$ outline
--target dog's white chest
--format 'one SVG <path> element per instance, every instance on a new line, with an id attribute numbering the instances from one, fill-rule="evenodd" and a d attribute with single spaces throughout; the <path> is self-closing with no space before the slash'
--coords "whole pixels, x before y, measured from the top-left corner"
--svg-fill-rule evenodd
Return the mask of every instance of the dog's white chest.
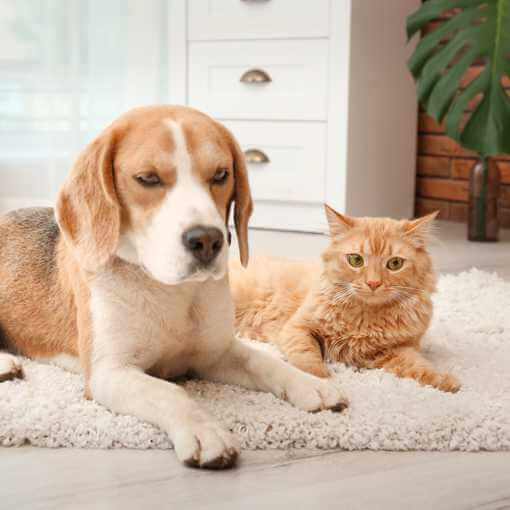
<path id="1" fill-rule="evenodd" d="M 135 278 L 119 278 L 114 275 L 106 275 L 96 278 L 91 285 L 91 308 L 93 339 L 92 364 L 104 363 L 123 365 L 132 364 L 161 377 L 172 377 L 214 362 L 229 347 L 233 337 L 233 307 L 226 280 L 169 286 L 162 285 L 137 274 Z"/>

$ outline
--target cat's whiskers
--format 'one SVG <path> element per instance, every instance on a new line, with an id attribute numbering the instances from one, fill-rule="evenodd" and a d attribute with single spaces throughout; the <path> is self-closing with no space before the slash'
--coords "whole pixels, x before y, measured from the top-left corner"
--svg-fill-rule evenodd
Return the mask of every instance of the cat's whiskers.
<path id="1" fill-rule="evenodd" d="M 413 301 L 415 300 L 415 296 L 414 296 L 408 291 L 404 289 L 393 289 L 394 293 L 397 298 L 397 301 Z"/>
<path id="2" fill-rule="evenodd" d="M 397 303 L 399 307 L 403 308 L 407 314 L 411 316 L 416 317 L 416 306 L 420 301 L 414 296 L 410 295 L 405 292 L 397 291 L 396 298 Z"/>
<path id="3" fill-rule="evenodd" d="M 335 304 L 339 304 L 346 301 L 352 296 L 355 294 L 355 289 L 351 288 L 353 287 L 351 286 L 344 288 L 344 290 L 337 292 L 333 295 L 333 300 L 331 301 Z"/>
<path id="4" fill-rule="evenodd" d="M 346 281 L 342 280 L 338 280 L 334 282 L 329 281 L 327 278 L 323 277 L 321 286 L 318 294 L 330 300 L 333 304 L 338 305 L 347 301 L 356 293 L 356 290 L 351 282 Z"/>
<path id="5" fill-rule="evenodd" d="M 399 285 L 392 285 L 391 288 L 394 289 L 400 290 L 412 293 L 421 293 L 425 294 L 427 293 L 424 289 L 420 289 L 415 287 Z"/>

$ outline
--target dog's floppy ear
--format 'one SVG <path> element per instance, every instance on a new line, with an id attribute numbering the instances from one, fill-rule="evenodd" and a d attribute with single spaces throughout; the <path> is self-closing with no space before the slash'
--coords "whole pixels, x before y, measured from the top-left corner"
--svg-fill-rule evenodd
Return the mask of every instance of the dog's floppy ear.
<path id="1" fill-rule="evenodd" d="M 57 198 L 56 211 L 57 220 L 65 241 L 83 267 L 93 271 L 107 262 L 116 250 L 119 238 L 121 217 L 120 206 L 115 189 L 113 164 L 115 137 L 113 130 L 108 130 L 100 135 L 81 152 L 68 179 L 62 188 Z"/>
<path id="2" fill-rule="evenodd" d="M 239 145 L 231 133 L 223 126 L 221 126 L 226 133 L 233 157 L 234 169 L 234 191 L 231 202 L 227 205 L 227 224 L 232 200 L 235 201 L 234 212 L 234 220 L 239 247 L 240 259 L 243 266 L 247 266 L 249 258 L 248 235 L 248 223 L 253 209 L 253 205 L 244 155 Z"/>

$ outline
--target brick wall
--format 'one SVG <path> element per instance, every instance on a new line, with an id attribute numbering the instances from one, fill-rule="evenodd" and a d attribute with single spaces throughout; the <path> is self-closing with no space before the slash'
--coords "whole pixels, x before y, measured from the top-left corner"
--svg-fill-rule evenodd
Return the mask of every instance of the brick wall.
<path id="1" fill-rule="evenodd" d="M 477 160 L 475 155 L 464 149 L 444 134 L 444 130 L 424 112 L 419 112 L 416 194 L 416 215 L 420 216 L 435 210 L 440 210 L 439 218 L 463 222 L 467 221 L 467 206 L 470 169 Z M 505 228 L 510 228 L 510 156 L 496 160 L 501 174 L 501 190 L 499 204 L 501 226 Z"/>
<path id="2" fill-rule="evenodd" d="M 462 222 L 467 221 L 467 205 L 469 185 L 469 174 L 472 166 L 477 160 L 476 155 L 464 149 L 444 134 L 444 129 L 425 113 L 420 110 L 418 127 L 416 195 L 416 215 L 420 216 L 436 210 L 440 211 L 439 218 Z M 510 228 L 510 156 L 505 156 L 496 160 L 501 173 L 501 192 L 499 202 L 500 220 L 502 228 Z M 478 65 L 471 67 L 463 78 L 463 87 L 482 71 L 483 65 Z M 480 98 L 475 98 L 468 107 L 468 111 L 475 107 Z M 436 26 L 439 21 L 430 24 L 424 32 L 427 33 Z M 505 79 L 503 85 L 510 91 L 510 79 Z"/>

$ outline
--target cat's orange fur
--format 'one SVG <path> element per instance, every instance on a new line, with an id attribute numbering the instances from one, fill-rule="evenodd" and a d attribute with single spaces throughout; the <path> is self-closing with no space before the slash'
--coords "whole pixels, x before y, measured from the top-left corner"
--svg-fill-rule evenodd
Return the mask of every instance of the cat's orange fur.
<path id="1" fill-rule="evenodd" d="M 322 260 L 306 262 L 295 262 L 267 257 L 254 258 L 246 270 L 234 261 L 231 266 L 231 283 L 236 309 L 236 326 L 240 334 L 276 343 L 292 364 L 310 373 L 324 377 L 329 375 L 324 359 L 341 361 L 354 366 L 366 368 L 382 368 L 400 377 L 412 378 L 425 385 L 431 385 L 442 390 L 456 392 L 460 387 L 454 376 L 439 372 L 419 352 L 420 339 L 426 331 L 432 316 L 431 294 L 435 289 L 436 277 L 430 257 L 426 249 L 427 236 L 436 213 L 413 221 L 378 218 L 351 218 L 340 214 L 325 206 L 331 233 L 330 245 L 322 255 Z M 404 259 L 403 267 L 395 272 L 387 268 L 388 260 L 397 256 Z M 363 266 L 356 268 L 348 263 L 348 254 L 360 254 L 363 258 Z"/>

